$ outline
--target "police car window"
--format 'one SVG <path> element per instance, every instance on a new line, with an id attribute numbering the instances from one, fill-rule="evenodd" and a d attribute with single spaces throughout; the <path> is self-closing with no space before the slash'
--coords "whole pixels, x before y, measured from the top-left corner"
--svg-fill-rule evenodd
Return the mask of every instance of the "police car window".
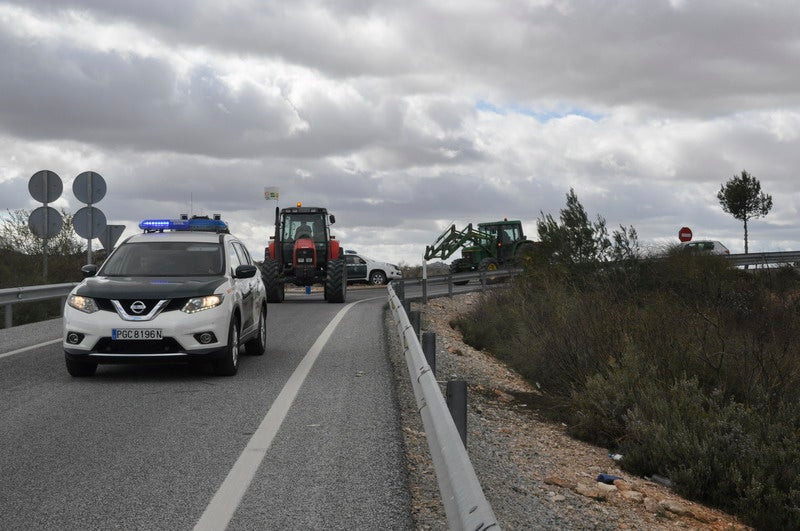
<path id="1" fill-rule="evenodd" d="M 233 244 L 228 245 L 228 252 L 229 262 L 231 273 L 235 270 L 238 265 L 241 265 L 238 255 L 235 249 Z"/>
<path id="2" fill-rule="evenodd" d="M 200 244 L 189 242 L 165 242 L 146 242 L 128 243 L 121 246 L 106 260 L 98 274 L 106 276 L 141 276 L 145 277 L 162 276 L 207 276 L 222 275 L 223 262 L 221 245 L 212 243 Z"/>
<path id="3" fill-rule="evenodd" d="M 241 250 L 244 254 L 246 264 L 253 265 L 254 263 L 250 254 L 246 247 L 244 245 L 240 245 Z"/>
<path id="4" fill-rule="evenodd" d="M 242 245 L 238 243 L 234 242 L 232 245 L 236 252 L 239 260 L 239 264 L 248 264 L 250 263 L 248 254 Z"/>

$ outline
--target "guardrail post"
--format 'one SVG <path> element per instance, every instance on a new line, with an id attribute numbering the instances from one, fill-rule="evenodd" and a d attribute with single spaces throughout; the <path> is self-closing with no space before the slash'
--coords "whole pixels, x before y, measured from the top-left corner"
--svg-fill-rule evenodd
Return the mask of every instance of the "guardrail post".
<path id="1" fill-rule="evenodd" d="M 407 299 L 401 302 L 403 308 L 406 314 L 409 318 L 410 321 L 411 307 L 411 301 Z"/>
<path id="2" fill-rule="evenodd" d="M 396 283 L 397 291 L 396 289 L 396 294 L 399 299 L 401 302 L 405 302 L 405 280 L 401 280 Z"/>
<path id="3" fill-rule="evenodd" d="M 487 283 L 486 272 L 481 270 L 480 275 L 480 283 L 482 287 L 482 291 L 485 291 L 487 288 Z"/>
<path id="4" fill-rule="evenodd" d="M 448 274 L 448 297 L 451 298 L 453 297 L 454 284 L 453 283 L 453 278 L 452 274 Z"/>
<path id="5" fill-rule="evenodd" d="M 417 338 L 419 338 L 421 326 L 421 314 L 419 310 L 413 310 L 409 312 L 409 320 L 416 334 Z"/>
<path id="6" fill-rule="evenodd" d="M 467 444 L 467 381 L 448 381 L 446 387 L 446 401 L 447 405 L 465 448 Z"/>
<path id="7" fill-rule="evenodd" d="M 11 304 L 7 304 L 6 306 L 5 304 L 5 328 L 11 328 L 13 323 L 13 313 L 12 306 Z"/>
<path id="8" fill-rule="evenodd" d="M 433 374 L 436 375 L 436 336 L 435 332 L 427 331 L 422 333 L 422 348 L 427 362 Z"/>

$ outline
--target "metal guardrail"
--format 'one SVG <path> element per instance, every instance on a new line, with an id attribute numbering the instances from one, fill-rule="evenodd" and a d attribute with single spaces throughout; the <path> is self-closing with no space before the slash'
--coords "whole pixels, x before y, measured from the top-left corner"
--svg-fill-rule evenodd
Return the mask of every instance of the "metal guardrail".
<path id="1" fill-rule="evenodd" d="M 76 283 L 59 284 L 35 286 L 12 288 L 0 289 L 0 306 L 5 306 L 5 328 L 11 328 L 13 319 L 13 306 L 15 303 L 28 302 L 57 298 L 61 298 L 65 300 L 70 291 L 78 284 Z"/>
<path id="2" fill-rule="evenodd" d="M 405 286 L 422 286 L 422 302 L 427 304 L 428 296 L 428 286 L 440 284 L 448 284 L 448 292 L 447 296 L 452 297 L 456 283 L 466 283 L 472 280 L 478 280 L 481 285 L 481 289 L 486 289 L 487 285 L 497 280 L 509 277 L 513 277 L 524 270 L 521 268 L 508 268 L 489 272 L 485 271 L 481 271 L 431 276 L 426 279 L 419 278 L 415 279 L 405 279 L 393 280 L 391 284 L 397 286 L 400 292 L 400 296 L 405 298 Z"/>
<path id="3" fill-rule="evenodd" d="M 389 304 L 397 325 L 399 336 L 403 346 L 416 401 L 423 423 L 450 529 L 480 531 L 488 529 L 499 530 L 499 525 L 479 483 L 465 448 L 435 378 L 425 358 L 418 338 L 394 289 L 388 285 Z"/>
<path id="4" fill-rule="evenodd" d="M 770 252 L 742 254 L 731 254 L 724 257 L 735 266 L 753 265 L 751 266 L 787 265 L 794 265 L 800 262 L 800 251 L 789 251 L 785 252 Z"/>

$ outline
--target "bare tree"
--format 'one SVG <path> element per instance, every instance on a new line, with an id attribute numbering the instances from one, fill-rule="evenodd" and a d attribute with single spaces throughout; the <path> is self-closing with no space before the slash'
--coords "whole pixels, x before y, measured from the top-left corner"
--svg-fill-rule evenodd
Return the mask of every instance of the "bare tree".
<path id="1" fill-rule="evenodd" d="M 744 234 L 745 254 L 748 254 L 748 220 L 765 216 L 769 213 L 773 205 L 772 196 L 762 193 L 760 181 L 743 169 L 740 176 L 735 176 L 722 186 L 717 196 L 724 211 L 730 214 L 736 219 L 741 220 L 744 226 Z"/>

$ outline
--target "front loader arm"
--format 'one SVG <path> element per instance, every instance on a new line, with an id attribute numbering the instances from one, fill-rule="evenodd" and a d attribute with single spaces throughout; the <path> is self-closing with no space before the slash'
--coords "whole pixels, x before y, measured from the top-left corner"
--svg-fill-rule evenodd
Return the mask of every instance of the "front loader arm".
<path id="1" fill-rule="evenodd" d="M 435 241 L 432 245 L 426 246 L 424 258 L 427 261 L 437 257 L 442 260 L 446 260 L 458 250 L 466 245 L 472 245 L 486 248 L 484 242 L 493 240 L 492 235 L 477 230 L 470 224 L 462 230 L 457 230 L 454 224 L 443 232 Z"/>

